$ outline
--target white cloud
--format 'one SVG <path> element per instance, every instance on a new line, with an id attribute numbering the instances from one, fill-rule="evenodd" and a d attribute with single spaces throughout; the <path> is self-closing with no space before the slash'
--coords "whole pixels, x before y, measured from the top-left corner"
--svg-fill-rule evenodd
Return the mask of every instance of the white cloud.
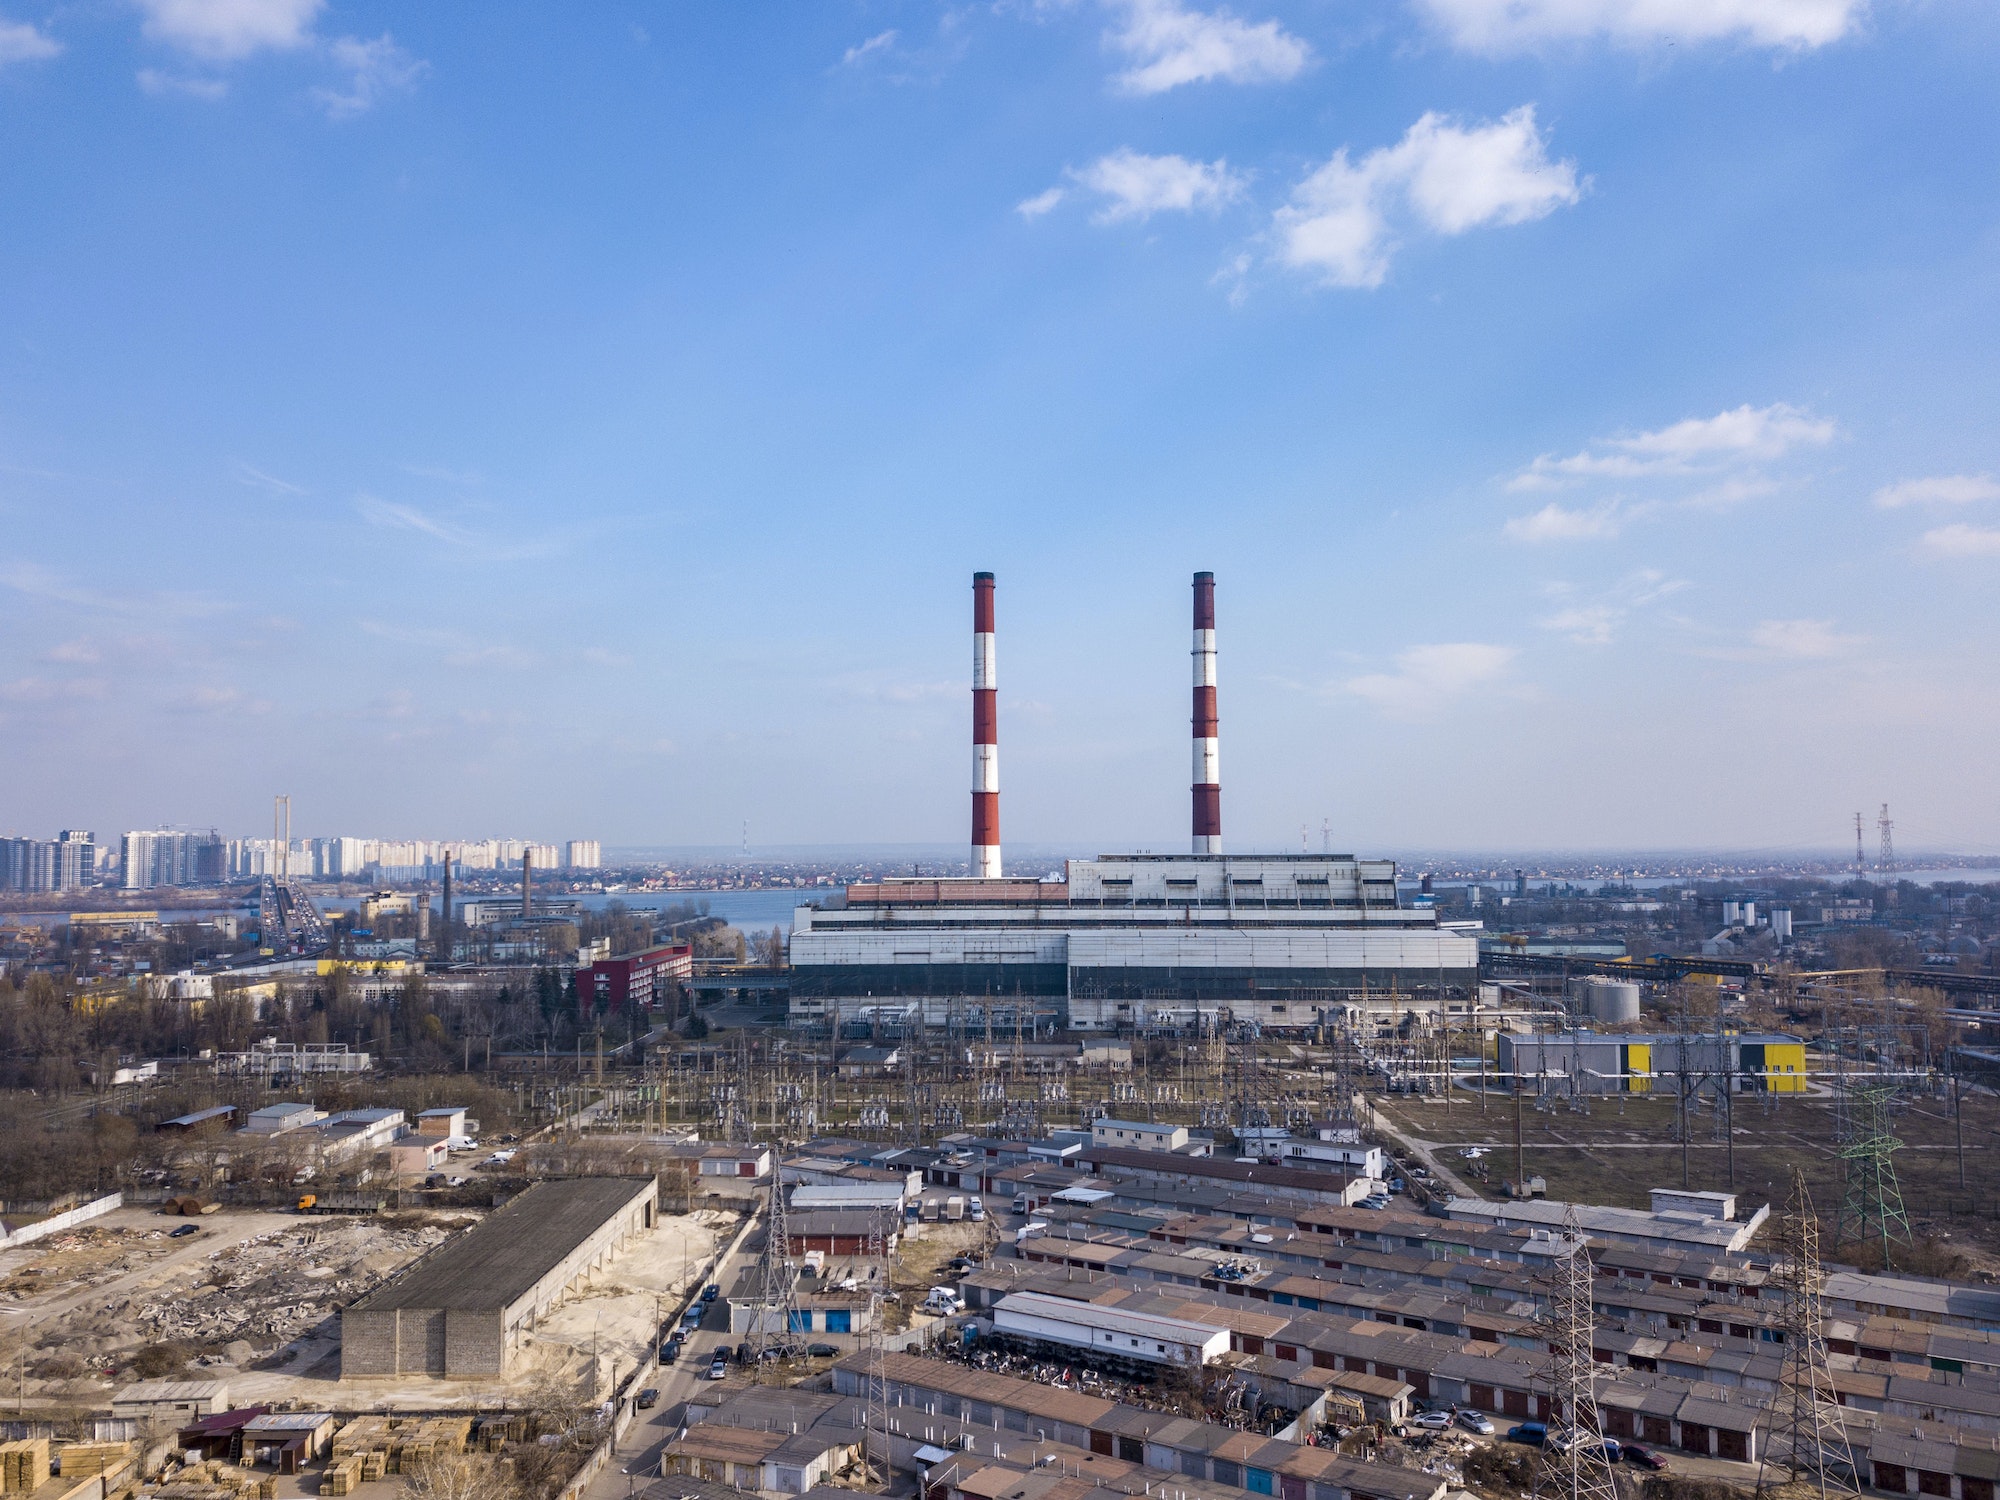
<path id="1" fill-rule="evenodd" d="M 58 644 L 47 653 L 47 660 L 58 663 L 91 665 L 102 662 L 102 650 L 87 637 Z"/>
<path id="2" fill-rule="evenodd" d="M 312 90 L 312 95 L 332 119 L 348 118 L 370 110 L 388 92 L 409 88 L 428 66 L 398 47 L 388 33 L 369 41 L 345 36 L 328 44 L 332 59 L 350 74 L 345 89 L 320 87 Z"/>
<path id="3" fill-rule="evenodd" d="M 1534 543 L 1616 537 L 1619 531 L 1618 507 L 1615 501 L 1587 509 L 1568 509 L 1552 501 L 1535 513 L 1510 518 L 1503 527 L 1504 534 L 1512 540 Z"/>
<path id="4" fill-rule="evenodd" d="M 1123 25 L 1107 37 L 1111 45 L 1134 59 L 1135 65 L 1113 80 L 1120 91 L 1135 95 L 1157 94 L 1185 84 L 1219 80 L 1243 84 L 1290 81 L 1312 61 L 1311 47 L 1273 21 L 1249 23 L 1224 10 L 1205 12 L 1191 9 L 1175 0 L 1119 0 L 1124 13 Z"/>
<path id="5" fill-rule="evenodd" d="M 0 19 L 0 65 L 20 62 L 45 61 L 62 53 L 62 45 L 30 24 Z"/>
<path id="6" fill-rule="evenodd" d="M 1801 447 L 1826 445 L 1839 434 L 1836 423 L 1781 401 L 1759 409 L 1747 404 L 1707 418 L 1689 418 L 1659 429 L 1612 439 L 1568 457 L 1541 455 L 1509 482 L 1509 490 L 1546 489 L 1562 483 L 1591 478 L 1635 478 L 1666 474 L 1684 474 L 1727 465 L 1777 460 Z M 1748 481 L 1734 489 L 1721 485 L 1708 498 L 1711 503 L 1729 504 L 1773 489 L 1761 481 Z"/>
<path id="7" fill-rule="evenodd" d="M 1666 598 L 1688 587 L 1685 580 L 1671 579 L 1657 569 L 1638 569 L 1600 592 L 1592 603 L 1570 602 L 1539 622 L 1541 626 L 1584 645 L 1609 645 L 1634 610 Z M 1547 587 L 1547 593 L 1557 601 L 1572 601 L 1578 591 L 1568 583 L 1554 583 Z"/>
<path id="8" fill-rule="evenodd" d="M 1158 212 L 1212 211 L 1241 196 L 1247 180 L 1231 171 L 1224 160 L 1207 163 L 1192 161 L 1178 155 L 1150 156 L 1123 147 L 1068 175 L 1078 184 L 1110 200 L 1095 217 L 1100 224 L 1147 218 Z"/>
<path id="9" fill-rule="evenodd" d="M 311 41 L 311 24 L 322 8 L 324 0 L 136 0 L 144 16 L 145 34 L 212 62 L 236 60 L 266 49 L 284 50 L 300 47 Z"/>
<path id="10" fill-rule="evenodd" d="M 1394 673 L 1369 674 L 1347 681 L 1345 690 L 1374 704 L 1385 715 L 1398 718 L 1421 718 L 1433 714 L 1452 701 L 1504 677 L 1517 653 L 1514 648 L 1484 643 L 1445 643 L 1411 647 L 1397 654 Z"/>
<path id="11" fill-rule="evenodd" d="M 247 486 L 263 489 L 273 493 L 292 496 L 304 496 L 307 492 L 304 488 L 264 472 L 241 460 L 235 460 L 231 466 L 236 478 Z"/>
<path id="12" fill-rule="evenodd" d="M 1066 197 L 1066 191 L 1059 186 L 1054 186 L 1017 204 L 1015 211 L 1025 218 L 1032 220 L 1046 214 L 1058 206 Z"/>
<path id="13" fill-rule="evenodd" d="M 1344 147 L 1294 189 L 1291 202 L 1275 214 L 1280 260 L 1289 267 L 1318 273 L 1330 285 L 1375 288 L 1386 276 L 1399 224 L 1451 237 L 1477 227 L 1525 223 L 1579 200 L 1584 188 L 1573 161 L 1550 161 L 1531 106 L 1521 106 L 1494 122 L 1466 127 L 1435 113 L 1424 114 L 1395 146 L 1378 148 L 1355 162 Z"/>
<path id="14" fill-rule="evenodd" d="M 359 514 L 372 525 L 418 533 L 455 546 L 470 546 L 475 539 L 462 529 L 441 521 L 414 507 L 363 495 L 356 501 Z"/>
<path id="15" fill-rule="evenodd" d="M 1954 475 L 1907 480 L 1878 489 L 1873 498 L 1876 505 L 1886 509 L 1919 504 L 1961 504 L 2000 499 L 2000 483 L 1985 475 Z"/>
<path id="16" fill-rule="evenodd" d="M 854 66 L 874 55 L 892 47 L 900 34 L 896 29 L 888 29 L 844 51 L 842 59 L 842 66 Z"/>
<path id="17" fill-rule="evenodd" d="M 1540 622 L 1543 628 L 1558 632 L 1579 643 L 1597 645 L 1609 644 L 1623 618 L 1622 612 L 1608 605 L 1576 607 L 1560 611 Z"/>
<path id="18" fill-rule="evenodd" d="M 1836 42 L 1860 26 L 1867 0 L 1418 0 L 1419 7 L 1457 46 L 1487 52 L 1525 50 L 1544 43 L 1602 38 L 1622 44 L 1735 41 L 1773 48 L 1810 49 Z"/>
<path id="19" fill-rule="evenodd" d="M 1837 435 L 1835 423 L 1780 401 L 1762 409 L 1744 405 L 1705 419 L 1690 418 L 1655 431 L 1616 441 L 1617 446 L 1629 452 L 1658 457 L 1671 462 L 1684 462 L 1716 455 L 1764 460 L 1779 458 L 1799 445 L 1825 445 Z"/>
<path id="20" fill-rule="evenodd" d="M 1925 533 L 1921 540 L 1922 547 L 1933 556 L 1955 558 L 1978 557 L 2000 557 L 2000 528 L 1983 527 L 1960 523 L 1954 523 Z"/>
<path id="21" fill-rule="evenodd" d="M 228 92 L 227 83 L 217 79 L 177 75 L 150 68 L 138 70 L 135 78 L 144 93 L 156 96 L 179 95 L 212 102 L 222 99 Z"/>
<path id="22" fill-rule="evenodd" d="M 1751 631 L 1751 644 L 1755 650 L 1766 655 L 1791 659 L 1822 659 L 1843 654 L 1863 641 L 1861 637 L 1841 635 L 1835 631 L 1833 621 L 1824 619 L 1763 620 Z"/>

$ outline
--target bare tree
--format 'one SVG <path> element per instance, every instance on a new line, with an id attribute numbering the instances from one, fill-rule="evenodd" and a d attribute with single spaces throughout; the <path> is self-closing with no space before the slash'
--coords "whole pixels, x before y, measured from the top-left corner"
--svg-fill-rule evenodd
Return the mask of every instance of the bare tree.
<path id="1" fill-rule="evenodd" d="M 480 1453 L 450 1453 L 436 1455 L 420 1461 L 413 1469 L 406 1471 L 405 1484 L 407 1493 L 422 1500 L 510 1500 L 519 1493 L 491 1455 Z"/>

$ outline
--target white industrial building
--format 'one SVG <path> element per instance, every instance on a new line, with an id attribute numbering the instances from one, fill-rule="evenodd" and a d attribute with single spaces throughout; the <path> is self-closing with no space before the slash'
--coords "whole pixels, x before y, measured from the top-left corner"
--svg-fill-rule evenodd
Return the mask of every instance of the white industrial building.
<path id="1" fill-rule="evenodd" d="M 1302 1029 L 1388 1003 L 1407 1010 L 1476 1002 L 1478 958 L 1474 924 L 1442 923 L 1433 908 L 1400 906 L 1394 862 L 1337 855 L 1140 855 L 1068 862 L 1065 880 L 899 880 L 849 887 L 844 908 L 797 910 L 789 953 L 793 1024 L 852 1023 L 1097 1031 L 1204 1027 L 1228 1020 Z"/>
<path id="2" fill-rule="evenodd" d="M 1004 1296 L 993 1309 L 994 1333 L 1027 1341 L 1090 1351 L 1102 1359 L 1124 1360 L 1151 1365 L 1201 1365 L 1229 1351 L 1230 1342 L 1227 1328 L 1037 1293 L 1019 1292 Z"/>

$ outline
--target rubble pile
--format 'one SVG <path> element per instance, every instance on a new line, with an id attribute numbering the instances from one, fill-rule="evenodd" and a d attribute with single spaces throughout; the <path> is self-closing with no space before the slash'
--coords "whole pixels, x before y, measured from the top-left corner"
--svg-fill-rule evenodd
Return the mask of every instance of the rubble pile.
<path id="1" fill-rule="evenodd" d="M 214 1348 L 241 1341 L 260 1354 L 289 1344 L 322 1325 L 341 1308 L 371 1290 L 387 1276 L 448 1237 L 450 1230 L 440 1226 L 393 1227 L 357 1220 L 276 1230 L 215 1253 L 206 1264 L 201 1284 L 192 1287 L 168 1285 L 104 1309 L 151 1343 L 180 1342 Z"/>

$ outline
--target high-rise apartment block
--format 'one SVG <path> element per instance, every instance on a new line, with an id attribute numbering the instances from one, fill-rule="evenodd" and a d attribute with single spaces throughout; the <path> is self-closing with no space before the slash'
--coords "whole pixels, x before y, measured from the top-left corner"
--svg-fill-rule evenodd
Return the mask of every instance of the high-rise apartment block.
<path id="1" fill-rule="evenodd" d="M 54 841 L 23 838 L 0 838 L 0 889 L 33 893 L 66 891 L 80 888 L 95 882 L 97 871 L 94 835 L 85 831 L 63 830 Z"/>
<path id="2" fill-rule="evenodd" d="M 595 840 L 569 840 L 564 846 L 562 866 L 569 869 L 596 869 L 602 867 L 602 854 L 600 841 Z"/>
<path id="3" fill-rule="evenodd" d="M 147 830 L 127 832 L 123 837 L 121 852 L 121 878 L 124 889 L 135 890 L 158 887 L 220 884 L 225 878 L 226 845 L 216 831 Z"/>

